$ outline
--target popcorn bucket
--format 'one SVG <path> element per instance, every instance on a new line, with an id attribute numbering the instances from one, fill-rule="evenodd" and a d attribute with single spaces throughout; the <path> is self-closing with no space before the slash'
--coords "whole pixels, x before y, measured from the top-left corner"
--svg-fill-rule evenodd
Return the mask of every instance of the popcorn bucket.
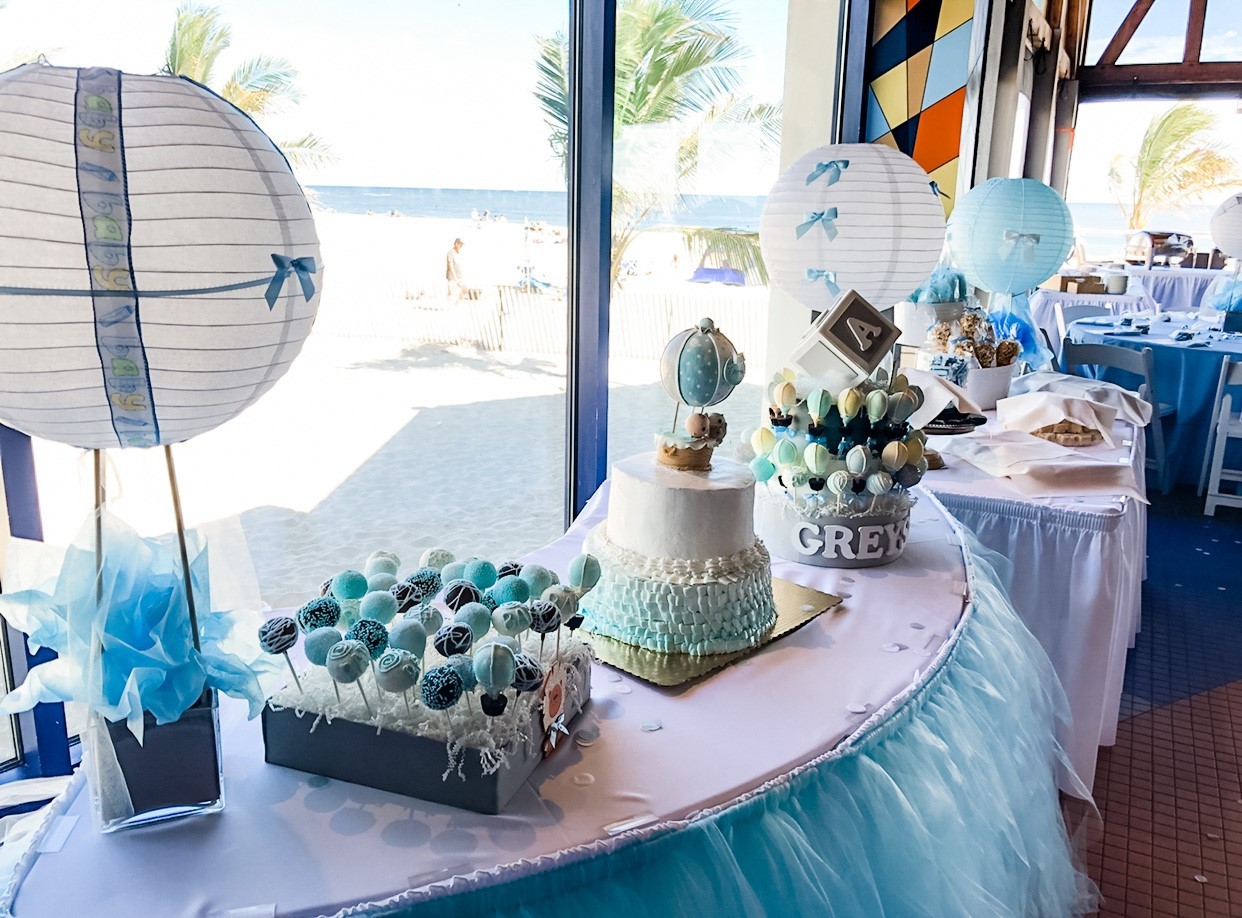
<path id="1" fill-rule="evenodd" d="M 1006 366 L 987 368 L 973 368 L 968 371 L 965 389 L 972 400 L 983 410 L 994 410 L 998 401 L 1008 397 L 1010 384 L 1017 368 L 1016 362 Z"/>

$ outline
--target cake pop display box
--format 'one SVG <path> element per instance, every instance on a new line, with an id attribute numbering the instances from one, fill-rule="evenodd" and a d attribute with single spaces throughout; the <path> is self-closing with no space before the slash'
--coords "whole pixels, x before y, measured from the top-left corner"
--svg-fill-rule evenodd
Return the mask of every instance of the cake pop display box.
<path id="1" fill-rule="evenodd" d="M 504 762 L 495 770 L 486 768 L 484 750 L 464 744 L 456 761 L 452 761 L 445 738 L 432 737 L 339 716 L 328 717 L 311 710 L 267 704 L 261 713 L 266 762 L 318 775 L 485 814 L 499 814 L 546 756 L 568 741 L 568 727 L 590 699 L 590 655 L 584 654 L 565 660 L 569 671 L 561 682 L 564 688 L 551 703 L 560 705 L 559 715 L 552 719 L 560 725 L 546 732 L 544 710 L 534 711 L 523 733 L 504 747 Z M 550 691 L 545 687 L 538 702 L 541 707 L 549 704 Z"/>

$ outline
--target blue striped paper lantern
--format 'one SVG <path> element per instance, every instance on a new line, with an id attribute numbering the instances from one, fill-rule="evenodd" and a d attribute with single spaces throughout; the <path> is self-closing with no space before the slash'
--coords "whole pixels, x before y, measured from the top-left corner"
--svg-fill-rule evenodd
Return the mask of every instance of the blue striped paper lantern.
<path id="1" fill-rule="evenodd" d="M 184 441 L 232 419 L 272 387 L 298 354 L 315 318 L 320 288 L 319 245 L 310 208 L 283 155 L 246 114 L 195 82 L 167 75 L 137 76 L 106 68 L 74 69 L 31 63 L 0 76 L 0 421 L 26 433 L 84 448 L 149 447 Z"/>
<path id="2" fill-rule="evenodd" d="M 766 199 L 760 222 L 760 243 L 769 275 L 777 286 L 808 307 L 822 311 L 832 308 L 841 292 L 851 288 L 881 309 L 905 299 L 927 279 L 941 256 L 946 224 L 940 195 L 926 172 L 911 158 L 887 146 L 875 144 L 841 144 L 821 147 L 804 154 L 781 175 Z"/>
<path id="3" fill-rule="evenodd" d="M 1044 183 L 1031 179 L 993 178 L 973 188 L 959 199 L 949 219 L 947 237 L 953 259 L 972 285 L 993 293 L 1017 294 L 1033 289 L 1058 271 L 1072 248 L 1074 236 L 1073 223 L 1069 209 L 1059 194 Z"/>

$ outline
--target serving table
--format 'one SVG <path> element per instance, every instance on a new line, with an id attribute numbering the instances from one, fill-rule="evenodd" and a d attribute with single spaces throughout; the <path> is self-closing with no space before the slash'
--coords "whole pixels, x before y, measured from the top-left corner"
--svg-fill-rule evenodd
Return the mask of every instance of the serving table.
<path id="1" fill-rule="evenodd" d="M 1059 726 L 1058 737 L 1078 775 L 1091 786 L 1099 746 L 1115 744 L 1126 656 L 1140 627 L 1142 582 L 1145 575 L 1147 505 L 1129 494 L 1049 494 L 1026 482 L 994 477 L 950 453 L 945 455 L 946 469 L 928 472 L 922 486 L 934 492 L 944 506 L 988 548 L 1006 557 L 1012 564 L 1011 601 L 1022 620 L 1049 655 L 1067 695 L 1073 721 Z M 1130 425 L 1119 421 L 1112 432 L 1116 446 L 1098 445 L 1079 449 L 1078 453 L 1110 462 L 1125 463 L 1132 471 L 1139 491 L 1144 489 L 1145 438 Z M 938 450 L 952 450 L 951 437 L 931 437 L 928 444 Z M 990 423 L 978 432 L 982 436 L 995 421 L 995 412 L 986 412 Z"/>
<path id="2" fill-rule="evenodd" d="M 427 915 L 971 914 L 1063 915 L 1090 907 L 1090 884 L 1073 866 L 1059 808 L 1053 726 L 1061 694 L 1044 653 L 1013 612 L 988 554 L 926 493 L 915 507 L 906 555 L 888 567 L 842 572 L 777 561 L 774 574 L 842 596 L 842 605 L 734 666 L 679 691 L 662 690 L 596 664 L 591 703 L 556 752 L 498 817 L 466 812 L 264 764 L 258 725 L 233 703 L 223 705 L 227 808 L 220 814 L 105 837 L 92 832 L 81 777 L 49 809 L 43 828 L 15 865 L 1 902 L 20 918 L 50 915 L 132 916 Z M 606 485 L 563 539 L 531 557 L 562 570 L 608 507 Z"/>
<path id="3" fill-rule="evenodd" d="M 1134 265 L 1127 265 L 1124 272 L 1133 280 L 1141 281 L 1153 299 L 1166 311 L 1195 311 L 1211 283 L 1223 273 L 1223 269 L 1168 267 L 1149 267 Z"/>

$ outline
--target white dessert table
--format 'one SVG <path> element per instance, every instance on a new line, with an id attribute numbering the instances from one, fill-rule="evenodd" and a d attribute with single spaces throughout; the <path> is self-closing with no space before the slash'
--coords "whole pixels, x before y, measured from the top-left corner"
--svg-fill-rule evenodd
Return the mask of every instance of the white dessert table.
<path id="1" fill-rule="evenodd" d="M 1067 913 L 1076 883 L 1057 803 L 1052 705 L 1057 691 L 1046 659 L 1014 616 L 995 581 L 975 568 L 960 531 L 934 499 L 925 495 L 915 508 L 906 555 L 888 567 L 843 572 L 777 561 L 775 574 L 843 596 L 844 605 L 713 678 L 670 693 L 596 665 L 591 704 L 572 730 L 599 728 L 590 746 L 571 741 L 541 766 L 501 816 L 483 816 L 264 764 L 258 721 L 245 721 L 240 703 L 222 705 L 227 805 L 223 813 L 106 836 L 93 833 L 81 777 L 52 805 L 41 841 L 65 832 L 45 853 L 2 851 L 19 860 L 0 897 L 16 916 L 251 916 L 505 914 L 696 914 L 771 905 L 796 891 L 806 904 L 834 883 L 832 896 L 876 903 L 847 909 L 853 915 L 914 908 L 934 893 L 950 913 L 977 913 L 982 900 L 1019 915 L 1037 893 L 1046 913 Z M 606 493 L 599 493 L 565 537 L 532 557 L 562 571 L 606 509 Z M 824 834 L 847 829 L 875 835 L 827 845 Z M 960 843 L 945 846 L 945 832 L 956 833 Z M 613 899 L 593 901 L 604 886 Z M 659 886 L 642 887 L 655 870 Z"/>
<path id="2" fill-rule="evenodd" d="M 1151 297 L 1158 303 L 1162 311 L 1179 311 L 1192 312 L 1197 310 L 1204 295 L 1211 283 L 1222 273 L 1223 269 L 1168 267 L 1148 267 L 1131 265 L 1126 267 L 1125 272 L 1133 280 L 1141 280 Z"/>
<path id="3" fill-rule="evenodd" d="M 1059 740 L 1079 776 L 1091 787 L 1099 745 L 1114 745 L 1126 657 L 1141 626 L 1141 585 L 1146 575 L 1146 504 L 1128 495 L 1041 495 L 1022 492 L 1007 478 L 996 478 L 952 454 L 945 455 L 946 469 L 927 473 L 922 483 L 986 546 L 1012 562 L 1011 598 L 1016 611 L 1047 652 L 1067 693 L 1072 721 L 1059 730 Z M 1145 440 L 1132 426 L 1119 422 L 1113 430 L 1115 449 L 1102 444 L 1080 451 L 1109 462 L 1127 463 L 1140 490 L 1144 490 Z M 931 437 L 928 444 L 938 450 L 951 449 L 950 437 Z M 990 425 L 995 423 L 995 412 L 986 412 Z"/>

